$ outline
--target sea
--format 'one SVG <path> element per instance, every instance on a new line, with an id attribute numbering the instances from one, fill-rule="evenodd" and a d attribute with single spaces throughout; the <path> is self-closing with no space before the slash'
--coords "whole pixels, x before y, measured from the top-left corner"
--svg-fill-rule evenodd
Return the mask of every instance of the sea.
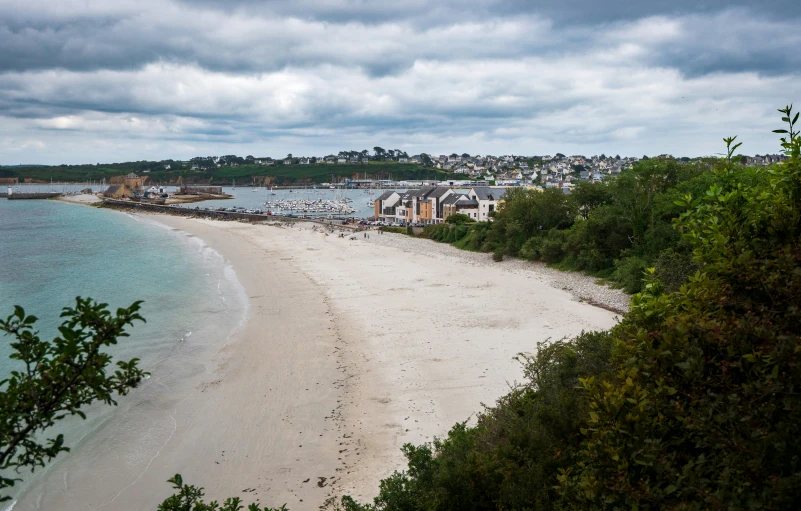
<path id="1" fill-rule="evenodd" d="M 0 504 L 0 510 L 13 509 L 18 499 L 34 503 L 28 506 L 21 504 L 15 509 L 36 509 L 37 493 L 53 487 L 48 474 L 63 462 L 72 467 L 92 467 L 97 457 L 109 455 L 104 446 L 93 443 L 95 437 L 114 438 L 121 451 L 133 457 L 172 426 L 162 415 L 154 414 L 154 420 L 129 420 L 146 404 L 199 371 L 204 371 L 210 355 L 235 340 L 247 317 L 247 297 L 234 272 L 221 255 L 196 238 L 169 228 L 152 219 L 109 210 L 51 200 L 0 200 L 0 317 L 8 317 L 16 304 L 39 318 L 36 327 L 42 339 L 51 339 L 58 334 L 59 316 L 64 307 L 74 306 L 76 296 L 89 297 L 108 306 L 112 311 L 143 299 L 141 313 L 147 323 L 137 323 L 129 329 L 130 335 L 108 351 L 118 360 L 140 358 L 140 365 L 152 375 L 129 395 L 119 399 L 119 406 L 94 405 L 89 408 L 87 421 L 73 418 L 61 422 L 52 433 L 63 433 L 71 452 L 62 454 L 46 469 L 19 475 L 24 480 L 13 489 L 11 503 Z M 15 361 L 9 359 L 11 337 L 0 337 L 0 381 L 15 367 Z"/>

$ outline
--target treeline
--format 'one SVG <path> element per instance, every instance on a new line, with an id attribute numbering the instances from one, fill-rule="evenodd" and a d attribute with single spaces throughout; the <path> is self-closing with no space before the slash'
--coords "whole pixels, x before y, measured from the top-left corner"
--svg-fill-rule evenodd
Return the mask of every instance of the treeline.
<path id="1" fill-rule="evenodd" d="M 671 251 L 695 270 L 672 289 L 654 270 L 648 271 L 643 291 L 633 297 L 631 311 L 611 331 L 589 333 L 539 346 L 535 357 L 522 357 L 527 381 L 480 414 L 476 426 L 456 424 L 446 437 L 421 446 L 404 445 L 409 468 L 382 481 L 373 504 L 360 504 L 346 496 L 339 505 L 349 511 L 596 509 L 800 509 L 801 497 L 801 270 L 801 143 L 790 107 L 783 111 L 788 133 L 782 143 L 790 159 L 772 168 L 743 168 L 731 160 L 738 145 L 728 138 L 728 156 L 715 170 L 681 168 L 668 161 L 647 163 L 613 184 L 589 187 L 570 198 L 554 193 L 515 192 L 491 226 L 450 225 L 447 232 L 462 233 L 459 243 L 513 253 L 549 254 L 553 243 L 556 260 L 618 272 L 621 260 L 660 261 L 660 251 Z M 440 236 L 445 226 L 429 233 Z"/>
<path id="2" fill-rule="evenodd" d="M 443 224 L 426 227 L 423 236 L 439 241 L 451 242 L 460 248 L 494 253 L 498 260 L 505 255 L 547 262 L 564 269 L 584 271 L 613 281 L 631 293 L 641 291 L 643 270 L 654 265 L 657 269 L 657 275 L 670 291 L 675 290 L 696 268 L 692 261 L 690 247 L 673 225 L 673 221 L 684 210 L 675 203 L 688 192 L 696 196 L 704 193 L 717 178 L 711 166 L 703 162 L 683 163 L 671 158 L 651 159 L 639 162 L 616 178 L 598 183 L 578 183 L 569 195 L 557 187 L 541 191 L 525 188 L 508 189 L 501 207 L 495 214 L 494 221 L 458 226 Z"/>
<path id="3" fill-rule="evenodd" d="M 56 181 L 76 182 L 97 181 L 133 172 L 148 177 L 150 183 L 173 184 L 179 183 L 229 185 L 235 180 L 239 184 L 311 184 L 329 182 L 332 176 L 337 182 L 348 178 L 365 177 L 377 179 L 418 180 L 460 178 L 464 177 L 418 164 L 390 162 L 371 162 L 367 164 L 328 164 L 320 163 L 309 165 L 275 165 L 243 164 L 235 166 L 223 166 L 209 165 L 208 161 L 195 170 L 178 162 L 169 169 L 162 165 L 145 165 L 133 162 L 111 166 L 78 165 L 74 166 L 43 166 L 4 168 L 0 169 L 0 177 L 26 179 L 43 182 Z"/>

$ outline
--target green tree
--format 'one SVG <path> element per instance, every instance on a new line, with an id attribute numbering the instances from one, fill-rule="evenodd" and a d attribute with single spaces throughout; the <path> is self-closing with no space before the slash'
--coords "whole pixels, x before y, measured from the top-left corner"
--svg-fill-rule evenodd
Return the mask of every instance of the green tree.
<path id="1" fill-rule="evenodd" d="M 46 432 L 59 421 L 69 416 L 85 417 L 83 408 L 97 401 L 116 406 L 115 395 L 125 395 L 148 374 L 138 368 L 138 359 L 116 362 L 116 368 L 111 372 L 112 358 L 104 349 L 116 344 L 119 338 L 128 337 L 125 328 L 137 321 L 144 321 L 139 312 L 141 302 L 134 302 L 129 308 L 119 308 L 113 316 L 105 304 L 78 297 L 74 308 L 64 308 L 61 314 L 64 321 L 59 328 L 60 335 L 51 341 L 43 341 L 35 330 L 36 318 L 17 306 L 13 314 L 0 322 L 0 330 L 13 338 L 10 358 L 17 363 L 8 377 L 0 381 L 0 475 L 0 496 L 0 500 L 9 500 L 9 496 L 4 494 L 20 479 L 11 474 L 42 467 L 60 453 L 69 450 L 61 433 L 54 438 L 45 438 Z"/>
<path id="2" fill-rule="evenodd" d="M 680 203 L 686 210 L 675 225 L 691 244 L 698 271 L 676 293 L 664 294 L 660 283 L 652 278 L 643 293 L 634 297 L 630 314 L 611 332 L 617 341 L 611 357 L 617 368 L 607 374 L 581 380 L 590 402 L 583 450 L 576 466 L 565 470 L 560 477 L 564 493 L 581 508 L 603 502 L 611 508 L 698 509 L 795 509 L 801 506 L 801 404 L 801 311 L 797 305 L 801 289 L 801 139 L 795 129 L 798 117 L 789 106 L 781 111 L 788 126 L 782 144 L 790 160 L 771 169 L 741 169 L 733 155 L 738 146 L 733 138 L 726 139 L 728 153 L 716 172 L 717 180 L 701 198 L 688 194 Z"/>
<path id="3" fill-rule="evenodd" d="M 613 200 L 613 193 L 606 181 L 595 183 L 578 182 L 572 189 L 572 200 L 575 202 L 578 213 L 586 220 L 590 213 L 598 207 L 611 203 Z"/>

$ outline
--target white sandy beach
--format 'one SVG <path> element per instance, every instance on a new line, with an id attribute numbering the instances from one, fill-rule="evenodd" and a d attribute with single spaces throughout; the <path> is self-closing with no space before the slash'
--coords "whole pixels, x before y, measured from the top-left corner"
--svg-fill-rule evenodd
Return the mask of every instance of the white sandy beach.
<path id="1" fill-rule="evenodd" d="M 521 352 L 535 352 L 537 342 L 571 336 L 584 330 L 609 328 L 617 314 L 578 301 L 568 292 L 553 287 L 535 271 L 514 271 L 457 257 L 429 256 L 414 249 L 434 245 L 422 239 L 400 249 L 375 232 L 354 241 L 313 231 L 310 226 L 279 227 L 155 215 L 154 220 L 201 239 L 228 259 L 246 290 L 250 302 L 247 322 L 241 335 L 213 357 L 188 390 L 164 405 L 172 421 L 172 432 L 159 440 L 143 465 L 126 481 L 109 477 L 102 486 L 90 489 L 92 499 L 66 498 L 54 489 L 48 497 L 62 509 L 152 509 L 171 492 L 165 480 L 177 471 L 186 481 L 205 487 L 210 498 L 233 496 L 276 506 L 286 503 L 292 511 L 318 509 L 328 497 L 348 494 L 365 500 L 376 494 L 379 480 L 404 466 L 400 447 L 407 442 L 420 443 L 445 434 L 454 423 L 466 420 L 506 392 L 522 372 L 514 357 Z M 89 475 L 69 481 L 73 492 L 92 483 Z M 41 502 L 20 504 L 19 509 L 56 509 Z"/>

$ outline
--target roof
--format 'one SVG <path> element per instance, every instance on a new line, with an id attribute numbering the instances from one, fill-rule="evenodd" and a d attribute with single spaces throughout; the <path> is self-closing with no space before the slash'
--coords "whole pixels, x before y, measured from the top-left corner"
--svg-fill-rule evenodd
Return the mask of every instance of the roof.
<path id="1" fill-rule="evenodd" d="M 138 176 L 132 172 L 127 175 L 126 178 L 133 179 L 140 177 Z"/>
<path id="2" fill-rule="evenodd" d="M 438 198 L 446 194 L 450 189 L 451 188 L 445 187 L 437 187 L 428 194 L 428 197 Z"/>
<path id="3" fill-rule="evenodd" d="M 472 206 L 477 207 L 478 205 L 478 201 L 474 200 L 463 200 L 465 201 L 460 201 L 456 204 L 458 209 L 459 206 Z"/>
<path id="4" fill-rule="evenodd" d="M 421 197 L 428 197 L 429 194 L 437 188 L 433 186 L 424 186 L 419 189 L 415 190 L 410 190 L 406 193 L 408 193 L 412 196 Z"/>
<path id="5" fill-rule="evenodd" d="M 448 196 L 442 200 L 442 205 L 451 205 L 461 200 L 465 200 L 467 196 L 463 194 L 458 194 L 454 193 L 454 194 Z"/>
<path id="6" fill-rule="evenodd" d="M 474 191 L 479 200 L 498 200 L 502 198 L 506 191 L 506 188 L 498 187 L 474 187 L 472 190 Z"/>
<path id="7" fill-rule="evenodd" d="M 381 201 L 388 199 L 392 194 L 397 193 L 394 191 L 386 191 L 378 197 L 377 198 L 376 200 Z"/>

